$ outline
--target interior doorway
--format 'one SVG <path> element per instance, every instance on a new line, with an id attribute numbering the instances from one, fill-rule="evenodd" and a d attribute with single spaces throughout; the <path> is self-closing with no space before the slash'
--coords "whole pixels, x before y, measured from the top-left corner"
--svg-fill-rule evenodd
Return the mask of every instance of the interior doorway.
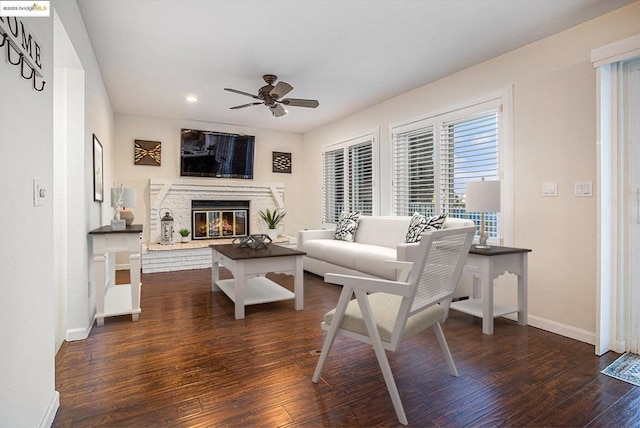
<path id="1" fill-rule="evenodd" d="M 85 186 L 85 115 L 85 74 L 82 64 L 58 15 L 54 9 L 54 64 L 53 85 L 54 89 L 53 128 L 54 133 L 53 144 L 53 179 L 54 269 L 53 278 L 55 293 L 56 321 L 55 328 L 55 352 L 59 349 L 63 341 L 77 339 L 73 331 L 80 318 L 85 325 L 88 310 L 85 306 L 88 285 L 87 240 L 87 204 Z M 74 315 L 79 312 L 83 313 L 81 317 Z M 78 328 L 81 332 L 87 328 Z"/>

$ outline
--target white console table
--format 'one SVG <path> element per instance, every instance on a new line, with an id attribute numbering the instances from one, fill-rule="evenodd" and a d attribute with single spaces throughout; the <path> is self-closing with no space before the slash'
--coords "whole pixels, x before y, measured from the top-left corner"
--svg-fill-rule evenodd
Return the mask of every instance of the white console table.
<path id="1" fill-rule="evenodd" d="M 473 245 L 470 250 L 463 272 L 473 275 L 473 296 L 468 300 L 463 300 L 452 303 L 449 308 L 482 318 L 482 329 L 484 334 L 491 335 L 494 331 L 493 318 L 518 312 L 518 324 L 527 326 L 528 320 L 527 304 L 528 284 L 527 271 L 528 267 L 527 255 L 532 250 L 519 248 L 494 246 L 487 249 L 481 249 Z M 494 305 L 493 284 L 494 279 L 508 272 L 518 276 L 517 285 L 518 290 L 517 307 Z M 481 284 L 481 295 L 478 293 Z"/>
<path id="2" fill-rule="evenodd" d="M 95 317 L 98 326 L 104 326 L 104 317 L 131 314 L 133 321 L 138 321 L 140 312 L 140 295 L 141 283 L 140 279 L 141 263 L 141 241 L 142 225 L 132 225 L 123 230 L 112 230 L 110 226 L 104 226 L 89 232 L 93 240 L 93 279 L 96 289 L 96 313 Z M 115 285 L 115 257 L 117 252 L 128 252 L 130 267 L 130 284 Z"/>

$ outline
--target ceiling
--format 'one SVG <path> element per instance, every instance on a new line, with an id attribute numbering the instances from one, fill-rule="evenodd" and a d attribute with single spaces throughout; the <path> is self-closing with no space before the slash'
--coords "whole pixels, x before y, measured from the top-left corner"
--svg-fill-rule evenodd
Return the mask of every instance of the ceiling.
<path id="1" fill-rule="evenodd" d="M 365 108 L 631 3 L 635 0 L 349 0 L 345 1 L 327 0 L 199 0 L 154 1 L 150 0 L 77 0 L 114 110 L 119 113 L 168 118 L 180 118 L 303 133 Z M 229 107 L 256 101 L 246 96 L 225 91 L 225 87 L 256 94 L 264 74 L 274 74 L 295 88 L 286 97 L 318 99 L 319 108 L 288 107 L 288 115 L 275 118 L 263 104 L 233 111 Z M 184 99 L 189 95 L 198 96 L 199 102 L 189 103 Z"/>

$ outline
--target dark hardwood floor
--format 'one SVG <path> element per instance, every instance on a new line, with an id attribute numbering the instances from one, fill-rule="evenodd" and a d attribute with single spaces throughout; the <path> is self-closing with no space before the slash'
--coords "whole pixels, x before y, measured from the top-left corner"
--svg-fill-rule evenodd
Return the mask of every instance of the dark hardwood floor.
<path id="1" fill-rule="evenodd" d="M 340 287 L 324 283 L 321 278 L 305 272 L 305 310 L 296 312 L 291 301 L 247 307 L 245 320 L 235 320 L 233 305 L 223 293 L 211 293 L 209 269 L 143 275 L 141 321 L 132 323 L 130 316 L 108 318 L 103 327 L 94 327 L 88 340 L 65 343 L 56 357 L 56 387 L 62 401 L 55 419 L 54 427 L 182 427 L 255 426 L 266 427 L 351 426 L 399 426 L 372 349 L 366 345 L 338 337 L 318 385 L 310 381 L 318 357 L 311 352 L 321 348 L 325 334 L 318 326 L 323 314 L 336 305 Z M 599 373 L 619 355 L 595 356 L 593 346 L 502 319 L 496 320 L 494 336 L 482 335 L 480 320 L 453 311 L 443 327 L 461 376 L 450 376 L 432 330 L 403 343 L 398 351 L 389 356 L 410 426 L 428 427 L 541 426 L 600 426 L 623 427 L 640 426 L 640 388 Z M 292 290 L 292 277 L 270 274 L 271 278 Z"/>

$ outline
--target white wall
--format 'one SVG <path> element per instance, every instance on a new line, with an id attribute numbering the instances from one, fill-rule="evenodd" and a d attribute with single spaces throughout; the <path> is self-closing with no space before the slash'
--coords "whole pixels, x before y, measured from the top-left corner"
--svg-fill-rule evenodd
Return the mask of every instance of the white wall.
<path id="1" fill-rule="evenodd" d="M 112 156 L 113 113 L 76 2 L 53 0 L 50 5 L 56 10 L 63 25 L 84 68 L 84 106 L 78 114 L 77 92 L 67 99 L 55 98 L 66 85 L 54 85 L 54 56 L 65 54 L 54 49 L 54 21 L 54 12 L 47 18 L 21 18 L 27 30 L 41 46 L 44 79 L 47 83 L 43 92 L 34 92 L 30 82 L 20 78 L 20 68 L 0 60 L 0 115 L 2 122 L 0 129 L 0 195 L 4 231 L 18 233 L 21 239 L 10 239 L 0 249 L 2 276 L 0 280 L 0 343 L 0 426 L 24 427 L 47 426 L 52 422 L 60 400 L 55 389 L 55 354 L 63 337 L 75 329 L 87 333 L 95 311 L 95 299 L 88 282 L 90 245 L 88 231 L 103 224 L 107 208 L 92 199 L 92 160 L 91 133 L 99 134 L 105 147 L 105 179 L 111 180 L 113 168 Z M 61 242 L 62 238 L 54 233 L 54 199 L 69 196 L 80 204 L 65 206 L 76 211 L 66 217 L 77 221 L 70 226 L 66 244 Z M 32 179 L 36 177 L 42 179 L 47 194 L 42 207 L 33 207 Z M 82 127 L 53 126 L 53 121 L 68 120 L 69 112 L 74 117 L 83 116 Z M 54 165 L 54 147 L 68 152 L 62 165 Z M 73 184 L 62 191 L 53 184 L 64 176 Z M 54 252 L 68 248 L 67 257 L 54 258 Z M 53 279 L 60 278 L 67 283 L 66 291 Z M 57 215 L 65 216 L 65 211 L 56 204 Z M 63 276 L 69 269 L 73 269 L 72 275 Z M 66 144 L 72 140 L 78 145 Z"/>
<path id="2" fill-rule="evenodd" d="M 256 136 L 253 182 L 282 182 L 286 185 L 284 202 L 287 213 L 284 223 L 284 233 L 296 235 L 302 224 L 300 220 L 302 207 L 298 202 L 306 197 L 304 184 L 307 174 L 302 167 L 303 147 L 301 134 L 280 132 L 211 122 L 194 121 L 179 119 L 163 119 L 121 114 L 116 114 L 114 139 L 115 143 L 115 176 L 117 181 L 121 181 L 125 187 L 136 187 L 138 194 L 138 205 L 133 210 L 135 218 L 134 223 L 144 225 L 143 239 L 148 242 L 149 238 L 149 195 L 148 182 L 150 178 L 176 178 L 180 176 L 180 132 L 182 128 L 247 134 Z M 141 140 L 158 141 L 162 142 L 161 166 L 134 165 L 134 143 L 136 139 Z M 292 174 L 272 173 L 272 151 L 291 152 L 293 163 Z M 224 179 L 201 178 L 202 181 L 219 182 Z"/>
<path id="3" fill-rule="evenodd" d="M 65 74 L 69 91 L 66 95 L 73 105 L 67 106 L 67 116 L 71 117 L 67 126 L 67 164 L 65 173 L 67 182 L 66 190 L 68 195 L 66 244 L 67 258 L 56 269 L 67 272 L 67 279 L 66 294 L 66 306 L 64 310 L 66 318 L 66 340 L 75 340 L 87 337 L 93 322 L 95 311 L 95 287 L 91 282 L 91 258 L 92 244 L 88 232 L 109 222 L 110 209 L 108 199 L 103 203 L 93 202 L 93 149 L 92 134 L 97 135 L 104 148 L 104 183 L 111 182 L 113 175 L 113 113 L 97 62 L 76 3 L 71 1 L 55 1 L 54 5 L 71 45 L 67 47 L 72 53 L 60 49 L 56 53 L 58 62 Z M 81 101 L 77 100 L 78 95 L 85 98 Z M 56 245 L 63 244 L 57 240 Z"/>
<path id="4" fill-rule="evenodd" d="M 21 18 L 25 28 L 41 46 L 43 74 L 48 86 L 41 92 L 33 91 L 31 82 L 20 77 L 20 67 L 7 63 L 3 47 L 0 65 L 0 153 L 0 198 L 2 202 L 1 219 L 5 245 L 0 246 L 0 326 L 0 427 L 37 427 L 52 416 L 59 402 L 54 380 L 54 297 L 51 279 L 53 273 L 52 194 L 52 74 L 52 20 L 45 18 Z M 49 191 L 42 207 L 33 207 L 32 180 L 36 177 L 42 179 L 44 187 Z M 11 239 L 14 234 L 20 238 Z"/>
<path id="5" fill-rule="evenodd" d="M 304 182 L 308 196 L 304 201 L 303 227 L 319 227 L 321 223 L 321 171 L 320 150 L 323 145 L 338 142 L 379 125 L 381 141 L 380 183 L 382 214 L 391 214 L 391 154 L 389 124 L 406 119 L 445 111 L 504 91 L 513 85 L 514 171 L 514 246 L 532 248 L 529 260 L 529 323 L 594 344 L 596 304 L 596 197 L 578 198 L 573 196 L 573 181 L 596 181 L 596 87 L 595 72 L 590 61 L 591 49 L 640 32 L 640 1 L 629 6 L 415 90 L 308 133 L 305 137 L 304 168 L 309 178 Z M 515 292 L 512 280 L 505 280 L 496 289 L 497 301 L 515 303 Z M 541 198 L 541 183 L 555 180 L 560 188 L 558 198 Z"/>

